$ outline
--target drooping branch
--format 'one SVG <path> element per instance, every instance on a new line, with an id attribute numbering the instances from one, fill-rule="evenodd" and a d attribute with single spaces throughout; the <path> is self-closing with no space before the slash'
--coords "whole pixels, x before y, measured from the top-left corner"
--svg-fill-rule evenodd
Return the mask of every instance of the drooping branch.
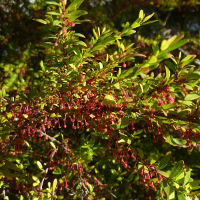
<path id="1" fill-rule="evenodd" d="M 37 128 L 36 132 L 40 133 L 45 137 L 46 137 L 53 142 L 58 144 L 59 145 L 63 146 L 63 144 L 59 141 L 53 137 L 52 137 L 46 133 L 38 129 Z"/>
<path id="2" fill-rule="evenodd" d="M 157 117 L 161 117 L 172 120 L 176 120 L 188 122 L 200 124 L 200 118 L 199 120 L 198 116 L 188 116 L 190 115 L 186 116 L 182 116 L 170 113 L 165 115 L 164 113 L 159 112 L 155 112 L 154 115 L 154 117 L 159 118 Z"/>
<path id="3" fill-rule="evenodd" d="M 151 112 L 150 110 L 148 111 L 147 112 L 147 113 L 152 113 L 154 117 L 156 118 L 161 117 L 172 120 L 178 120 L 188 122 L 200 124 L 200 120 L 199 117 L 200 113 L 196 113 L 196 115 L 181 116 L 176 114 L 169 113 L 165 114 L 161 112 L 157 111 L 158 112 L 152 112 L 154 111 Z M 131 109 L 131 112 L 136 113 L 138 115 L 142 116 L 146 116 L 147 114 L 145 113 L 141 113 L 141 109 L 137 108 L 133 109 Z M 104 109 L 107 110 L 111 110 L 113 112 L 115 111 L 116 112 L 120 110 L 118 108 L 105 106 Z"/>
<path id="4" fill-rule="evenodd" d="M 47 137 L 50 141 L 58 144 L 59 146 L 65 150 L 65 148 L 64 144 L 63 144 L 59 141 L 53 137 L 50 136 L 46 133 L 38 129 L 37 128 L 37 132 L 41 133 L 43 136 Z M 109 189 L 105 188 L 110 195 L 116 199 L 117 199 L 116 195 L 111 191 Z M 86 173 L 86 175 L 88 178 L 93 179 L 90 174 Z M 42 189 L 43 184 L 44 180 L 44 177 L 41 183 L 40 188 Z M 48 171 L 48 169 L 46 169 L 45 172 L 46 174 Z M 102 185 L 103 185 L 99 180 L 97 181 Z M 95 179 L 94 178 L 95 182 L 97 178 L 94 177 Z"/>

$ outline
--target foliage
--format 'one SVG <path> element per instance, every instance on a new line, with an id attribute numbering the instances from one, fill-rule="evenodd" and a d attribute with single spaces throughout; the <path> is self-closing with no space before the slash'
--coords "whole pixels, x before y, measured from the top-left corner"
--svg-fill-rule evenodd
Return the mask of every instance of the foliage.
<path id="1" fill-rule="evenodd" d="M 116 0 L 114 1 L 110 1 L 102 6 L 99 5 L 94 7 L 89 6 L 87 0 L 84 5 L 84 9 L 89 10 L 89 17 L 92 21 L 94 25 L 93 26 L 106 24 L 109 28 L 121 30 L 121 27 L 128 21 L 130 24 L 133 20 L 133 16 L 136 16 L 141 8 L 148 14 L 155 12 L 154 18 L 158 20 L 158 22 L 146 27 L 138 28 L 137 32 L 131 40 L 135 43 L 138 47 L 146 45 L 144 49 L 145 51 L 149 50 L 147 46 L 153 43 L 150 41 L 166 39 L 174 35 L 180 35 L 184 34 L 189 41 L 183 48 L 185 50 L 184 55 L 191 54 L 196 54 L 198 59 L 200 56 L 200 34 L 199 29 L 200 25 L 199 4 L 197 1 L 176 1 L 172 0 L 166 1 L 155 0 L 151 1 L 131 0 L 121 1 L 123 0 Z M 89 31 L 91 26 L 85 24 L 81 26 L 80 30 L 87 34 Z M 102 2 L 97 0 L 94 2 Z M 93 2 L 92 0 L 88 2 Z"/>
<path id="2" fill-rule="evenodd" d="M 1 131 L 0 148 L 1 153 L 0 170 L 2 195 L 4 199 L 127 199 L 198 199 L 200 184 L 198 168 L 199 164 L 200 128 L 199 124 L 200 110 L 200 70 L 194 65 L 195 55 L 181 56 L 174 56 L 173 51 L 187 43 L 183 36 L 174 36 L 161 42 L 154 41 L 151 53 L 147 56 L 139 52 L 130 39 L 139 27 L 155 22 L 150 20 L 154 14 L 145 16 L 144 11 L 140 10 L 138 18 L 132 23 L 127 22 L 121 31 L 110 30 L 106 27 L 97 27 L 93 29 L 93 37 L 87 38 L 82 34 L 77 32 L 73 29 L 85 21 L 79 18 L 88 13 L 78 8 L 84 0 L 74 0 L 67 4 L 66 0 L 60 1 L 45 1 L 48 6 L 44 19 L 34 19 L 45 26 L 45 34 L 42 42 L 38 45 L 43 56 L 40 62 L 40 69 L 34 69 L 29 66 L 30 59 L 29 50 L 24 51 L 21 57 L 16 62 L 0 64 L 2 70 L 1 75 L 0 105 L 1 110 L 0 127 Z"/>

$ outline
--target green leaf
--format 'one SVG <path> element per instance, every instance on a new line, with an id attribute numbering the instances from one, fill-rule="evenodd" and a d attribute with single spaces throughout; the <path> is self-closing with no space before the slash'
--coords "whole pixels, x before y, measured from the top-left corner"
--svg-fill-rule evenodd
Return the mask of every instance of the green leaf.
<path id="1" fill-rule="evenodd" d="M 170 176 L 170 178 L 174 178 L 181 174 L 183 169 L 183 163 L 184 165 L 183 161 L 179 161 L 173 168 L 171 171 Z"/>
<path id="2" fill-rule="evenodd" d="M 152 19 L 152 16 L 156 13 L 153 13 L 147 16 L 143 19 L 142 23 L 148 21 L 151 17 Z"/>
<path id="3" fill-rule="evenodd" d="M 181 146 L 186 144 L 186 140 L 179 138 L 174 138 L 172 137 L 171 139 L 174 144 L 181 145 Z"/>
<path id="4" fill-rule="evenodd" d="M 170 68 L 174 73 L 177 69 L 177 66 L 173 63 L 169 61 L 165 61 L 165 63 L 169 69 Z"/>
<path id="5" fill-rule="evenodd" d="M 169 154 L 163 157 L 159 162 L 158 169 L 160 169 L 158 170 L 163 169 L 169 165 L 169 161 L 170 161 L 171 154 L 169 152 Z"/>
<path id="6" fill-rule="evenodd" d="M 45 71 L 44 63 L 42 59 L 40 62 L 40 64 L 42 71 Z"/>
<path id="7" fill-rule="evenodd" d="M 67 7 L 66 11 L 70 11 L 78 9 L 83 2 L 85 0 L 73 0 L 69 6 Z"/>
<path id="8" fill-rule="evenodd" d="M 192 190 L 196 190 L 200 189 L 200 180 L 193 180 L 190 184 Z"/>
<path id="9" fill-rule="evenodd" d="M 32 179 L 37 182 L 40 180 L 35 176 L 32 176 Z"/>
<path id="10" fill-rule="evenodd" d="M 100 61 L 99 63 L 99 69 L 102 70 L 103 69 L 103 65 Z"/>
<path id="11" fill-rule="evenodd" d="M 56 189 L 57 185 L 57 179 L 54 179 L 52 186 L 52 192 L 54 193 Z"/>
<path id="12" fill-rule="evenodd" d="M 78 41 L 73 44 L 78 45 L 80 45 L 86 47 L 87 47 L 87 44 L 82 41 Z"/>
<path id="13" fill-rule="evenodd" d="M 37 165 L 40 170 L 43 170 L 43 167 L 40 161 L 35 162 L 37 163 Z"/>
<path id="14" fill-rule="evenodd" d="M 181 40 L 175 43 L 170 46 L 168 46 L 170 47 L 166 49 L 167 52 L 172 51 L 186 44 L 188 41 L 187 39 L 182 39 L 184 40 Z"/>
<path id="15" fill-rule="evenodd" d="M 139 84 L 140 88 L 141 88 L 141 92 L 144 93 L 144 90 L 142 84 Z"/>
<path id="16" fill-rule="evenodd" d="M 85 37 L 83 34 L 79 33 L 74 33 L 74 35 L 82 38 L 86 38 Z"/>
<path id="17" fill-rule="evenodd" d="M 127 139 L 127 143 L 129 146 L 132 142 L 131 139 Z"/>
<path id="18" fill-rule="evenodd" d="M 150 24 L 157 22 L 159 21 L 157 20 L 151 20 L 149 21 L 148 21 L 144 23 L 141 24 L 142 26 Z"/>
<path id="19" fill-rule="evenodd" d="M 123 117 L 121 121 L 121 128 L 124 128 L 128 126 L 130 122 L 129 118 L 127 117 Z"/>
<path id="20" fill-rule="evenodd" d="M 24 200 L 24 198 L 21 194 L 19 200 Z"/>
<path id="21" fill-rule="evenodd" d="M 166 104 L 162 105 L 162 108 L 165 110 L 172 109 L 170 108 L 176 107 L 172 104 Z"/>
<path id="22" fill-rule="evenodd" d="M 183 104 L 188 106 L 192 106 L 193 104 L 193 102 L 191 101 L 183 101 L 179 100 L 179 102 Z"/>
<path id="23" fill-rule="evenodd" d="M 8 115 L 7 116 L 9 119 L 12 118 L 12 113 L 10 112 L 6 114 Z"/>
<path id="24" fill-rule="evenodd" d="M 168 67 L 165 66 L 166 74 L 166 83 L 169 82 L 170 76 L 170 69 L 169 71 Z"/>
<path id="25" fill-rule="evenodd" d="M 194 71 L 196 72 L 188 73 L 189 72 L 180 74 L 184 77 L 188 79 L 192 79 L 196 80 L 197 78 L 197 81 L 200 77 L 200 72 Z"/>
<path id="26" fill-rule="evenodd" d="M 92 194 L 93 190 L 93 186 L 92 185 L 88 183 L 87 185 L 89 188 L 89 190 Z"/>
<path id="27" fill-rule="evenodd" d="M 40 184 L 40 180 L 35 176 L 32 176 L 32 179 L 36 182 L 33 183 L 33 187 L 35 187 Z"/>
<path id="28" fill-rule="evenodd" d="M 130 69 L 123 71 L 124 72 L 120 74 L 119 78 L 122 79 L 131 75 L 135 73 L 142 65 L 139 64 L 135 66 L 130 68 Z"/>
<path id="29" fill-rule="evenodd" d="M 68 17 L 70 21 L 74 21 L 78 18 L 83 15 L 86 15 L 87 13 L 87 11 L 81 10 L 76 10 L 72 12 L 65 15 L 65 17 Z"/>
<path id="30" fill-rule="evenodd" d="M 54 11 L 50 11 L 46 13 L 50 15 L 54 15 L 57 16 L 55 15 L 59 16 L 61 14 Z"/>
<path id="31" fill-rule="evenodd" d="M 139 14 L 139 18 L 142 20 L 145 16 L 144 11 L 142 10 L 140 10 Z"/>
<path id="32" fill-rule="evenodd" d="M 34 182 L 33 185 L 33 187 L 35 187 L 39 185 L 39 183 L 38 182 Z"/>
<path id="33" fill-rule="evenodd" d="M 98 45 L 94 45 L 94 46 L 91 50 L 91 52 L 93 52 L 101 49 L 105 47 L 105 45 L 100 44 Z"/>
<path id="34" fill-rule="evenodd" d="M 173 43 L 166 49 L 159 54 L 158 59 L 161 59 L 164 55 L 165 54 L 178 48 L 186 44 L 188 41 L 187 39 L 180 40 L 181 37 L 176 39 L 178 40 Z"/>
<path id="35" fill-rule="evenodd" d="M 60 28 L 61 24 L 61 21 L 59 20 L 54 20 L 53 23 L 54 26 L 59 26 Z"/>
<path id="36" fill-rule="evenodd" d="M 120 83 L 118 82 L 114 84 L 114 87 L 119 90 L 120 90 Z"/>
<path id="37" fill-rule="evenodd" d="M 136 32 L 135 30 L 125 29 L 127 30 L 124 30 L 121 34 L 122 37 L 132 35 L 133 33 L 137 33 Z"/>
<path id="38" fill-rule="evenodd" d="M 189 182 L 191 174 L 191 171 L 187 171 L 185 174 L 184 181 L 184 185 L 185 185 Z"/>
<path id="39" fill-rule="evenodd" d="M 44 3 L 51 5 L 61 6 L 60 5 L 58 2 L 54 1 L 47 1 Z"/>
<path id="40" fill-rule="evenodd" d="M 45 20 L 41 19 L 35 19 L 35 21 L 36 21 L 43 24 L 47 24 L 47 22 Z"/>
<path id="41" fill-rule="evenodd" d="M 30 144 L 26 141 L 23 142 L 25 143 L 27 147 L 30 147 Z"/>
<path id="42" fill-rule="evenodd" d="M 182 174 L 180 174 L 176 177 L 176 181 L 178 181 L 183 182 L 184 180 L 184 178 L 185 174 L 183 170 L 181 173 Z"/>
<path id="43" fill-rule="evenodd" d="M 117 142 L 120 143 L 125 143 L 125 140 L 123 139 L 121 139 Z"/>
<path id="44" fill-rule="evenodd" d="M 161 51 L 163 51 L 169 47 L 168 41 L 167 40 L 163 40 L 161 44 L 161 49 L 160 47 Z"/>
<path id="45" fill-rule="evenodd" d="M 169 196 L 169 200 L 170 200 L 175 198 L 175 191 L 171 186 L 171 190 Z"/>
<path id="46" fill-rule="evenodd" d="M 53 112 L 50 116 L 51 118 L 55 118 L 56 116 L 55 112 L 54 114 Z"/>
<path id="47" fill-rule="evenodd" d="M 190 100 L 194 100 L 200 98 L 200 95 L 193 93 L 194 94 L 190 94 L 186 95 L 185 99 L 186 101 Z"/>
<path id="48" fill-rule="evenodd" d="M 116 102 L 113 96 L 108 94 L 104 97 L 103 104 L 105 104 L 112 105 L 116 103 Z"/>
<path id="49" fill-rule="evenodd" d="M 137 20 L 134 22 L 133 23 L 131 26 L 132 29 L 136 28 L 140 26 L 141 26 L 139 22 L 139 20 Z"/>
<path id="50" fill-rule="evenodd" d="M 178 200 L 186 200 L 186 196 L 182 193 L 181 192 L 177 192 L 177 196 Z"/>
<path id="51" fill-rule="evenodd" d="M 184 66 L 192 62 L 193 60 L 194 62 L 194 60 L 196 56 L 197 55 L 189 55 L 187 56 L 183 59 L 181 61 L 182 66 Z"/>
<path id="52" fill-rule="evenodd" d="M 50 142 L 50 145 L 54 148 L 52 149 L 56 150 L 56 147 L 54 143 L 52 142 Z"/>
<path id="53" fill-rule="evenodd" d="M 56 171 L 53 171 L 53 174 L 62 174 L 62 172 L 60 168 L 57 168 Z"/>
<path id="54" fill-rule="evenodd" d="M 170 199 L 168 200 L 175 198 L 175 192 L 173 188 L 174 187 L 171 187 L 168 183 L 164 182 L 163 184 L 165 193 L 166 193 L 167 197 L 167 199 Z"/>
<path id="55" fill-rule="evenodd" d="M 157 57 L 153 55 L 149 58 L 149 59 L 147 63 L 151 65 L 152 64 L 154 64 L 158 62 Z M 148 66 L 147 65 L 147 67 L 148 67 Z"/>

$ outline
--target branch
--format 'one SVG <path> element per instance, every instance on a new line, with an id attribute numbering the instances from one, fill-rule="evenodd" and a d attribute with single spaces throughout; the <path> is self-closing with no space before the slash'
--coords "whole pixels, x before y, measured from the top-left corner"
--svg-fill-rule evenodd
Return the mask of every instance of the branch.
<path id="1" fill-rule="evenodd" d="M 53 137 L 50 136 L 46 133 L 38 129 L 35 131 L 38 132 L 42 134 L 42 135 L 46 137 L 53 142 L 57 143 L 59 145 L 63 146 L 64 148 L 64 146 L 61 142 L 57 140 Z"/>
<path id="2" fill-rule="evenodd" d="M 154 117 L 163 117 L 167 119 L 179 120 L 182 121 L 195 123 L 199 124 L 200 122 L 199 116 L 187 116 L 185 117 L 179 116 L 175 114 L 170 113 L 166 115 L 163 113 L 159 112 L 155 112 L 153 113 Z M 146 116 L 147 114 L 139 112 L 142 110 L 137 108 L 136 109 L 132 109 L 130 110 L 138 115 L 142 116 Z M 104 106 L 105 111 L 108 110 L 115 112 L 118 112 L 119 110 L 118 108 L 112 107 Z"/>
<path id="3" fill-rule="evenodd" d="M 175 120 L 179 120 L 182 121 L 195 123 L 199 124 L 200 122 L 200 120 L 199 119 L 194 117 L 192 119 L 191 116 L 184 117 L 173 114 L 169 114 L 165 115 L 165 114 L 160 112 L 156 112 L 152 114 L 155 116 L 153 117 L 163 117 L 167 119 Z M 136 112 L 134 113 L 139 112 L 139 108 L 138 110 L 135 109 L 134 112 Z M 140 114 L 145 116 L 148 114 Z"/>
<path id="4" fill-rule="evenodd" d="M 15 102 L 11 102 L 11 101 L 3 97 L 1 97 L 3 101 L 4 101 L 12 105 L 16 105 L 16 103 Z"/>
<path id="5" fill-rule="evenodd" d="M 163 24 L 163 26 L 166 26 L 168 20 L 171 15 L 171 13 L 170 11 L 167 15 L 167 16 L 164 21 Z"/>
<path id="6" fill-rule="evenodd" d="M 115 198 L 116 199 L 117 199 L 116 195 L 113 193 L 111 192 L 113 191 L 108 190 L 110 189 L 105 188 L 107 192 L 108 191 L 111 195 L 111 196 Z M 86 174 L 87 177 L 91 179 L 92 179 L 91 175 L 90 174 Z M 101 185 L 103 185 L 99 180 L 98 181 Z M 97 179 L 96 176 L 95 179 Z M 97 183 L 97 180 L 95 180 L 96 181 Z"/>
<path id="7" fill-rule="evenodd" d="M 40 190 L 42 191 L 43 186 L 45 178 L 46 177 L 44 177 L 41 182 L 40 185 Z M 45 176 L 48 172 L 48 168 L 46 168 L 45 171 Z"/>

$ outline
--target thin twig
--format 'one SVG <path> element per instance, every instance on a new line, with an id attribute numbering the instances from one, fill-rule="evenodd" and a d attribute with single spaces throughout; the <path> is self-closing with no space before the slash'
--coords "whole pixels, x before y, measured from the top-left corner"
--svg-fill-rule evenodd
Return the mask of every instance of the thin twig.
<path id="1" fill-rule="evenodd" d="M 42 191 L 45 178 L 46 177 L 44 177 L 41 182 L 40 185 L 40 190 Z M 48 172 L 48 168 L 46 168 L 45 171 L 45 176 Z"/>
<path id="2" fill-rule="evenodd" d="M 49 136 L 48 134 L 38 129 L 36 131 L 40 133 L 44 136 L 51 140 L 53 142 L 57 143 L 58 145 L 62 145 L 64 147 L 62 143 L 54 138 L 54 137 Z"/>
<path id="3" fill-rule="evenodd" d="M 111 196 L 113 196 L 116 200 L 117 198 L 117 197 L 113 192 L 106 188 L 103 188 L 111 194 Z M 90 174 L 86 174 L 87 177 L 91 179 L 92 179 L 91 175 Z M 102 185 L 103 185 L 99 180 L 97 181 Z M 97 179 L 96 176 L 95 178 Z M 95 179 L 95 181 L 96 181 L 96 180 Z"/>
<path id="4" fill-rule="evenodd" d="M 166 26 L 168 20 L 171 15 L 171 12 L 169 12 L 164 22 L 163 21 L 163 26 Z"/>
<path id="5" fill-rule="evenodd" d="M 9 100 L 4 97 L 1 97 L 3 101 L 4 101 L 12 105 L 16 105 L 16 103 Z"/>

